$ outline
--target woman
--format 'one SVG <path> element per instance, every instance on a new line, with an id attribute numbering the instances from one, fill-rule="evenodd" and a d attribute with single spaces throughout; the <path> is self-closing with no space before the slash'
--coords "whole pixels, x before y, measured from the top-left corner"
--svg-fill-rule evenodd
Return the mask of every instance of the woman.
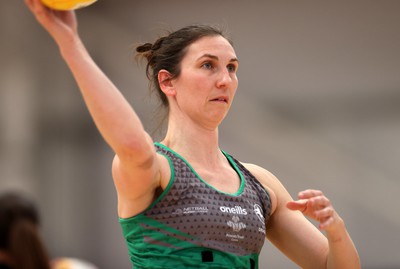
<path id="1" fill-rule="evenodd" d="M 58 12 L 47 9 L 37 0 L 26 0 L 27 4 L 41 24 L 55 40 L 64 59 L 74 75 L 87 106 L 100 132 L 115 153 L 112 170 L 118 197 L 118 214 L 134 268 L 258 268 L 258 256 L 266 237 L 286 255 L 302 268 L 360 268 L 359 257 L 342 220 L 322 192 L 317 190 L 307 190 L 299 194 L 299 200 L 294 201 L 278 179 L 266 170 L 258 166 L 239 162 L 219 148 L 218 127 L 230 108 L 238 85 L 236 74 L 239 62 L 231 43 L 216 29 L 205 26 L 192 26 L 181 29 L 157 40 L 154 44 L 147 43 L 137 48 L 138 54 L 148 60 L 147 74 L 161 99 L 168 109 L 168 126 L 165 138 L 160 143 L 154 143 L 144 129 L 140 120 L 126 100 L 92 60 L 78 36 L 76 19 L 74 12 Z M 319 229 L 326 231 L 326 237 L 307 220 L 304 215 L 320 222 Z"/>
<path id="2" fill-rule="evenodd" d="M 34 204 L 28 199 L 23 196 L 16 193 L 2 193 L 0 196 L 0 268 L 5 269 L 50 269 L 50 264 L 46 249 L 39 233 L 38 227 L 39 223 L 39 218 L 37 210 Z"/>
<path id="3" fill-rule="evenodd" d="M 34 202 L 21 193 L 13 192 L 0 193 L 0 269 L 78 269 L 97 269 L 94 265 L 82 260 L 74 258 L 61 257 L 53 260 L 49 259 L 46 248 L 39 232 L 39 214 Z"/>

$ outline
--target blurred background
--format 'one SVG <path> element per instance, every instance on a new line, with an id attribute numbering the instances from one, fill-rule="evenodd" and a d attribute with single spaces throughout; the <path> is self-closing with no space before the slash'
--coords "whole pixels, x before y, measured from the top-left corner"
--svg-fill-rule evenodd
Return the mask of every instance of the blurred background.
<path id="1" fill-rule="evenodd" d="M 96 4 L 78 11 L 81 36 L 95 60 L 121 90 L 142 119 L 147 130 L 158 140 L 163 134 L 155 130 L 159 120 L 155 116 L 156 102 L 148 94 L 144 67 L 132 60 L 132 45 L 142 42 L 152 41 L 167 29 L 175 29 L 193 23 L 207 23 L 220 25 L 227 30 L 234 43 L 240 63 L 238 92 L 232 110 L 220 128 L 221 147 L 242 161 L 255 163 L 273 172 L 283 183 L 294 197 L 303 189 L 314 188 L 323 190 L 344 219 L 361 257 L 364 269 L 400 269 L 400 220 L 398 196 L 400 189 L 400 0 L 297 1 L 276 0 L 240 1 L 210 1 L 99 0 Z M 42 232 L 52 256 L 71 256 L 85 259 L 104 269 L 131 268 L 117 216 L 115 191 L 110 171 L 113 154 L 98 133 L 85 107 L 72 76 L 59 55 L 57 47 L 45 31 L 38 25 L 21 0 L 1 0 L 0 5 L 0 190 L 19 190 L 33 197 L 38 203 L 42 217 Z M 260 268 L 298 268 L 267 241 L 262 252 Z"/>

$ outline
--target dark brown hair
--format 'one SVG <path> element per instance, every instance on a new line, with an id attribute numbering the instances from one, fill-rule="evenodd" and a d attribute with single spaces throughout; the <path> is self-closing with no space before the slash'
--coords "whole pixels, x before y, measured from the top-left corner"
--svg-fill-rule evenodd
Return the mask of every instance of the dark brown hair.
<path id="1" fill-rule="evenodd" d="M 136 50 L 136 56 L 145 58 L 147 61 L 146 70 L 146 74 L 150 82 L 151 91 L 156 91 L 158 96 L 162 103 L 162 105 L 168 109 L 168 100 L 160 88 L 158 81 L 158 74 L 160 70 L 165 69 L 175 78 L 179 76 L 181 71 L 180 64 L 187 51 L 187 47 L 201 38 L 209 36 L 221 36 L 227 39 L 232 45 L 232 42 L 224 35 L 223 31 L 215 27 L 207 25 L 191 25 L 169 33 L 165 36 L 159 38 L 153 43 L 146 43 L 137 47 Z"/>
<path id="2" fill-rule="evenodd" d="M 34 203 L 21 194 L 13 193 L 5 193 L 0 196 L 0 249 L 9 255 L 13 263 L 11 268 L 24 269 L 50 269 L 50 265 L 48 256 L 38 230 L 39 222 L 39 215 Z"/>

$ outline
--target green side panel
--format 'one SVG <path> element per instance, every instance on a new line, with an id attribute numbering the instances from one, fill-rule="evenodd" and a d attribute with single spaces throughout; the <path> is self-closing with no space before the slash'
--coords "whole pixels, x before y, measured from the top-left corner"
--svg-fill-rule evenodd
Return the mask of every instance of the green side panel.
<path id="1" fill-rule="evenodd" d="M 177 269 L 189 269 L 193 268 L 216 269 L 250 269 L 250 259 L 254 260 L 256 265 L 255 269 L 258 269 L 258 254 L 254 254 L 246 256 L 238 256 L 220 251 L 201 247 L 201 242 L 196 238 L 142 215 L 137 216 L 129 219 L 120 219 L 120 222 L 124 236 L 126 240 L 131 261 L 135 269 L 166 269 L 170 268 Z M 202 250 L 213 251 L 213 262 L 202 262 Z"/>

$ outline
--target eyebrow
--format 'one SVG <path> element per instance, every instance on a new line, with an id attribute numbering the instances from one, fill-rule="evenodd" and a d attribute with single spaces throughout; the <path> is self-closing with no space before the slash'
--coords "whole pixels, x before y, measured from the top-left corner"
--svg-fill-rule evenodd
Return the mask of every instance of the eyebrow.
<path id="1" fill-rule="evenodd" d="M 219 60 L 218 56 L 217 56 L 210 54 L 206 54 L 208 53 L 205 54 L 198 58 L 198 60 L 202 59 L 203 58 L 210 58 L 215 60 Z M 238 62 L 240 61 L 236 58 L 231 58 L 229 62 Z"/>

